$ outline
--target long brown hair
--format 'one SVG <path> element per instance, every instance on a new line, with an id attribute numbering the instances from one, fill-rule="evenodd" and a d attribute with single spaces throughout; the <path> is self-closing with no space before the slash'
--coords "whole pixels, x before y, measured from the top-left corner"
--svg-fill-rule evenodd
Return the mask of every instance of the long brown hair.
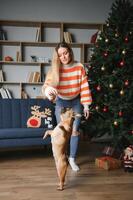
<path id="1" fill-rule="evenodd" d="M 60 61 L 58 54 L 58 49 L 62 47 L 67 49 L 70 55 L 70 62 L 74 62 L 74 55 L 72 49 L 68 43 L 62 42 L 60 44 L 59 42 L 55 48 L 53 55 L 51 68 L 48 73 L 46 78 L 45 83 L 47 83 L 52 86 L 55 87 L 59 84 L 59 70 L 62 64 Z"/>

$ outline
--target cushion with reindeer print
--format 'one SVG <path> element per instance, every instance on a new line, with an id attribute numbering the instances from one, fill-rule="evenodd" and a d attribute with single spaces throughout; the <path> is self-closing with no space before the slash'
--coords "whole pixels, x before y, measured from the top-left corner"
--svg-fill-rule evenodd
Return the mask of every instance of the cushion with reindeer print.
<path id="1" fill-rule="evenodd" d="M 35 102 L 33 102 L 29 104 L 28 114 L 27 123 L 27 127 L 34 128 L 45 128 L 52 129 L 55 125 L 54 107 L 54 106 L 50 101 L 44 100 L 38 100 Z"/>

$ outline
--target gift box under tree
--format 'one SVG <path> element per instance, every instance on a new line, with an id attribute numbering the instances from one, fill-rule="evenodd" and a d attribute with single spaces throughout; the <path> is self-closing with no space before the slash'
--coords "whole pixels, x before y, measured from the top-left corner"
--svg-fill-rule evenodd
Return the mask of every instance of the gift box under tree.
<path id="1" fill-rule="evenodd" d="M 117 169 L 121 167 L 122 165 L 122 164 L 121 160 L 108 156 L 104 156 L 102 157 L 96 158 L 95 160 L 95 164 L 97 167 L 102 168 L 108 170 Z"/>

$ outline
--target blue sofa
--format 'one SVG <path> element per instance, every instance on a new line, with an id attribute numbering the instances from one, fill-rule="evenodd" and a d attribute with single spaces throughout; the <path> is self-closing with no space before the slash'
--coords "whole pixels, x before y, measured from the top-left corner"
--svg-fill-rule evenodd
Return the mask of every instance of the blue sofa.
<path id="1" fill-rule="evenodd" d="M 51 142 L 49 137 L 44 140 L 42 139 L 44 134 L 46 130 L 51 129 L 56 125 L 56 122 L 54 112 L 54 104 L 47 100 L 39 99 L 0 99 L 0 149 L 5 148 L 19 147 L 36 146 L 40 146 L 50 144 L 50 141 Z M 32 127 L 29 126 L 31 125 L 27 125 L 28 119 L 30 122 Z M 39 124 L 38 121 L 38 116 L 40 117 L 39 120 Z M 46 109 L 46 112 L 43 111 Z M 48 115 L 45 114 L 47 113 Z"/>

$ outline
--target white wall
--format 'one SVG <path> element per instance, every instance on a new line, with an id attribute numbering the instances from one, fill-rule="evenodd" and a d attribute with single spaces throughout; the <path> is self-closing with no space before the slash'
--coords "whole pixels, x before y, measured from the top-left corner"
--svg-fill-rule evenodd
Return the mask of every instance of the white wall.
<path id="1" fill-rule="evenodd" d="M 112 3 L 116 1 L 114 0 L 0 0 L 0 19 L 20 20 L 47 21 L 53 21 L 82 22 L 99 22 L 103 23 L 107 19 Z"/>

